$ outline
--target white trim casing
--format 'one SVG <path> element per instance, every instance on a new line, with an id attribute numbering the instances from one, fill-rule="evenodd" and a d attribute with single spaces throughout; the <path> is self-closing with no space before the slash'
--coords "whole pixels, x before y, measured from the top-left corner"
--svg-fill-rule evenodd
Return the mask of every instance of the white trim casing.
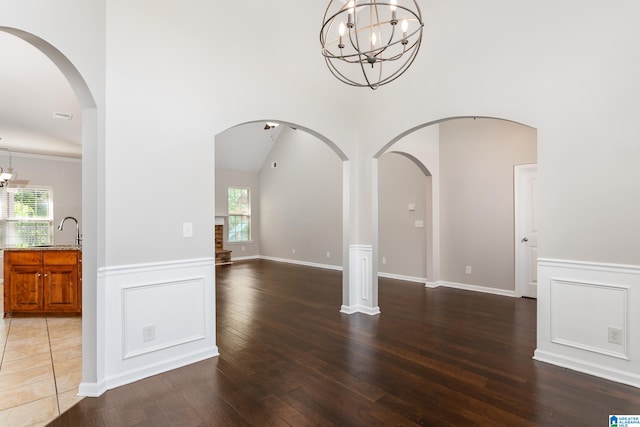
<path id="1" fill-rule="evenodd" d="M 640 305 L 640 266 L 547 259 L 538 259 L 538 336 L 534 359 L 637 387 L 640 387 L 640 348 L 637 344 L 640 340 L 640 314 L 637 309 Z M 609 337 L 611 327 L 619 332 L 617 342 Z"/>
<path id="2" fill-rule="evenodd" d="M 98 396 L 107 390 L 157 374 L 218 355 L 215 328 L 215 274 L 213 258 L 103 268 L 98 271 L 98 301 L 104 301 L 104 306 L 98 308 L 97 327 L 98 346 L 104 350 L 98 356 L 98 366 L 102 366 L 96 383 L 84 382 L 80 385 L 79 394 L 85 396 Z M 149 328 L 153 330 L 152 339 L 142 333 Z"/>

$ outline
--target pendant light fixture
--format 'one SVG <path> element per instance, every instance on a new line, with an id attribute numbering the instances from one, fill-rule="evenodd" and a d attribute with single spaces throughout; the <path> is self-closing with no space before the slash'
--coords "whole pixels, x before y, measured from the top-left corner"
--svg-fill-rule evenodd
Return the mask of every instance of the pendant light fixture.
<path id="1" fill-rule="evenodd" d="M 336 78 L 349 85 L 374 89 L 395 80 L 407 70 L 413 62 L 420 47 L 424 25 L 419 7 L 415 0 L 331 0 L 325 12 L 320 37 L 323 55 L 328 68 Z"/>
<path id="2" fill-rule="evenodd" d="M 12 156 L 10 151 L 6 148 L 0 148 L 0 151 L 7 151 L 9 155 L 9 167 L 5 170 L 0 166 L 0 188 L 8 187 L 10 181 L 15 179 L 16 175 L 13 170 L 12 165 Z"/>

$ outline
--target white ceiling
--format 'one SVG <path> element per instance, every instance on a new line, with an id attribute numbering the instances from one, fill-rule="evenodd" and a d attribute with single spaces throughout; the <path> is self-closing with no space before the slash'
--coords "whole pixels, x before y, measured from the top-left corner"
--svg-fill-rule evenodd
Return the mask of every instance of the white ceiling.
<path id="1" fill-rule="evenodd" d="M 266 157 L 271 150 L 275 141 L 285 125 L 276 126 L 276 128 L 265 130 L 265 122 L 253 122 L 233 127 L 217 135 L 215 139 L 216 168 L 233 170 L 257 172 L 261 167 Z"/>
<path id="2" fill-rule="evenodd" d="M 0 148 L 6 148 L 14 152 L 30 153 L 81 158 L 81 111 L 77 98 L 63 74 L 44 54 L 23 40 L 4 32 L 0 32 L 0 56 L 2 64 L 0 70 Z M 70 120 L 53 118 L 54 112 L 70 114 L 74 117 Z"/>

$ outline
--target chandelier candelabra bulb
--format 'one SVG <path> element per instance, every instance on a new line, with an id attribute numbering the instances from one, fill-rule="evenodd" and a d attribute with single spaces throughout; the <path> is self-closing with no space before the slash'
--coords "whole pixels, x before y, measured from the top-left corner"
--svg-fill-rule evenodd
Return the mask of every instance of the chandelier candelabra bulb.
<path id="1" fill-rule="evenodd" d="M 352 28 L 354 27 L 354 15 L 355 13 L 354 2 L 353 0 L 348 3 L 347 20 L 347 27 L 351 29 Z"/>
<path id="2" fill-rule="evenodd" d="M 390 9 L 392 12 L 391 20 L 390 21 L 391 25 L 395 25 L 398 23 L 396 11 L 397 9 L 397 0 L 390 0 Z"/>
<path id="3" fill-rule="evenodd" d="M 408 44 L 407 35 L 408 23 L 406 19 L 404 20 L 403 20 L 401 25 L 402 31 L 402 37 L 401 44 L 404 46 Z"/>

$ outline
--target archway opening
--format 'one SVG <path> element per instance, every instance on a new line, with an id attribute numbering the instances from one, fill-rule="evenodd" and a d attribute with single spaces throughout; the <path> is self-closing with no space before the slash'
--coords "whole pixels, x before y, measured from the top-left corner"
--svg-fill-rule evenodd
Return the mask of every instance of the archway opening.
<path id="1" fill-rule="evenodd" d="M 82 171 L 81 176 L 82 188 L 81 192 L 82 196 L 81 209 L 83 239 L 82 246 L 82 336 L 82 382 L 79 387 L 79 395 L 85 396 L 101 394 L 94 388 L 98 381 L 99 354 L 97 348 L 100 340 L 98 336 L 97 317 L 98 296 L 97 291 L 97 269 L 99 264 L 103 264 L 100 255 L 98 244 L 103 233 L 103 227 L 99 219 L 102 211 L 104 188 L 102 182 L 100 162 L 103 158 L 99 143 L 97 106 L 90 89 L 82 75 L 72 62 L 57 48 L 41 38 L 20 29 L 8 27 L 0 27 L 0 32 L 8 33 L 28 43 L 47 57 L 62 73 L 74 92 L 81 109 L 81 115 L 76 119 L 81 120 Z M 91 383 L 95 386 L 86 386 Z"/>
<path id="2" fill-rule="evenodd" d="M 216 176 L 215 193 L 215 214 L 224 252 L 231 251 L 230 262 L 261 259 L 341 271 L 342 294 L 337 295 L 337 306 L 345 297 L 345 282 L 348 277 L 348 220 L 349 180 L 347 156 L 335 143 L 317 132 L 297 124 L 280 120 L 254 120 L 231 127 L 215 137 Z M 233 212 L 230 189 L 244 196 L 249 195 L 251 217 L 244 220 Z M 251 221 L 248 228 L 244 221 Z"/>
<path id="3" fill-rule="evenodd" d="M 429 207 L 431 211 L 431 232 L 428 238 L 427 256 L 423 263 L 427 270 L 425 285 L 430 287 L 445 286 L 504 295 L 515 296 L 514 213 L 514 165 L 537 163 L 537 134 L 534 128 L 511 121 L 485 117 L 455 117 L 428 123 L 405 132 L 385 146 L 376 156 L 379 163 L 383 154 L 393 150 L 408 153 L 432 173 L 432 186 Z M 384 266 L 382 249 L 378 246 L 378 264 Z M 379 222 L 375 231 L 377 235 L 384 235 Z M 385 207 L 377 206 L 379 214 Z"/>

